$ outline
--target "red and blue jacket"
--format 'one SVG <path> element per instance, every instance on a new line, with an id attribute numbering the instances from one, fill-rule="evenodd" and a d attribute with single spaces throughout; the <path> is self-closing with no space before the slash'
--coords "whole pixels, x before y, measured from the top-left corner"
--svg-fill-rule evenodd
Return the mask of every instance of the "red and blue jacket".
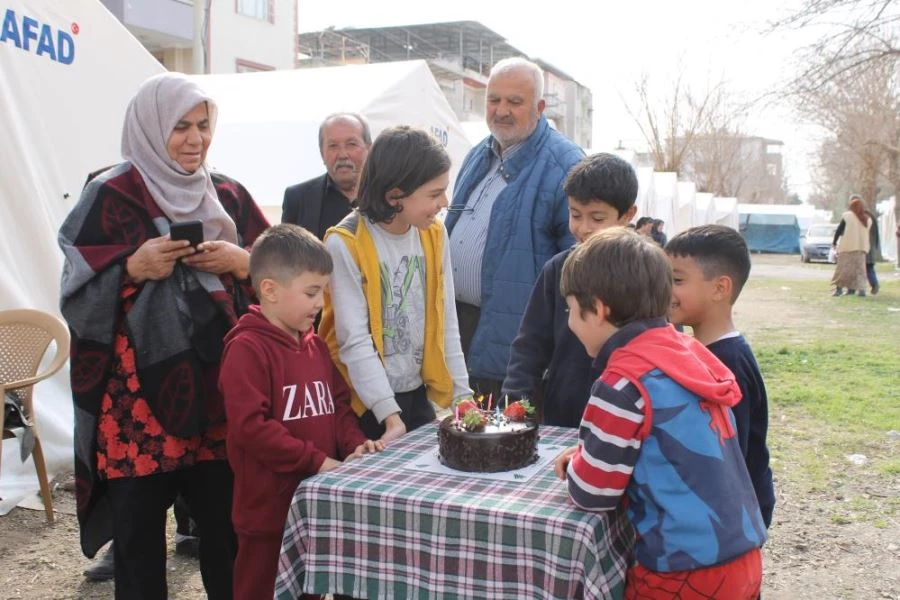
<path id="1" fill-rule="evenodd" d="M 580 444 L 568 468 L 568 488 L 574 503 L 588 510 L 613 510 L 625 494 L 628 514 L 638 536 L 635 547 L 636 561 L 646 568 L 657 572 L 686 571 L 726 563 L 761 545 L 766 541 L 766 530 L 735 432 L 735 421 L 730 408 L 742 398 L 732 373 L 704 346 L 659 319 L 627 324 L 607 341 L 594 363 L 603 373 L 595 383 L 580 428 Z"/>

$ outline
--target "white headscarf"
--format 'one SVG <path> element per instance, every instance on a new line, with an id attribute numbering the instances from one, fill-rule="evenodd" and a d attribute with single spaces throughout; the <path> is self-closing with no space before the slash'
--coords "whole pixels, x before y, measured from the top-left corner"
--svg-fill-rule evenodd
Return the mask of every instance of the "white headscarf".
<path id="1" fill-rule="evenodd" d="M 211 134 L 216 129 L 217 105 L 192 81 L 180 73 L 164 73 L 146 80 L 140 87 L 127 108 L 124 124 L 121 150 L 123 158 L 131 162 L 140 173 L 158 207 L 173 222 L 197 219 L 203 221 L 205 240 L 225 240 L 237 244 L 237 234 L 235 224 L 220 203 L 208 170 L 204 163 L 193 173 L 187 173 L 167 152 L 167 142 L 177 123 L 199 103 L 207 103 Z"/>

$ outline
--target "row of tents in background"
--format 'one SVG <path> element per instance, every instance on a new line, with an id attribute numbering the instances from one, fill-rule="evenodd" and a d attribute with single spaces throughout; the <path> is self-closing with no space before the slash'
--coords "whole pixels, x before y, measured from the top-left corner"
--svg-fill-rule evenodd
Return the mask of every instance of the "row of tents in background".
<path id="1" fill-rule="evenodd" d="M 800 239 L 813 224 L 834 222 L 835 218 L 832 211 L 819 209 L 807 204 L 754 204 L 738 203 L 737 198 L 719 197 L 709 193 L 698 192 L 693 182 L 677 180 L 677 174 L 668 172 L 654 172 L 650 167 L 636 167 L 639 185 L 637 217 L 646 216 L 662 219 L 666 224 L 666 233 L 670 237 L 692 226 L 715 223 L 728 226 L 740 231 L 752 252 L 800 254 Z M 882 256 L 889 260 L 895 260 L 897 256 L 895 201 L 893 197 L 878 203 L 876 209 Z M 616 151 L 621 157 L 633 162 L 635 153 L 628 151 Z"/>

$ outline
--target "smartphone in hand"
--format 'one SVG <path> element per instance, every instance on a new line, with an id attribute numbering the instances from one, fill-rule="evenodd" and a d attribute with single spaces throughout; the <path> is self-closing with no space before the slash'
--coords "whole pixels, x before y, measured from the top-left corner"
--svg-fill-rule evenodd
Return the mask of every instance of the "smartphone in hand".
<path id="1" fill-rule="evenodd" d="M 188 221 L 172 223 L 170 227 L 170 239 L 174 241 L 183 240 L 187 240 L 195 248 L 204 241 L 203 224 L 200 220 L 192 220 Z"/>

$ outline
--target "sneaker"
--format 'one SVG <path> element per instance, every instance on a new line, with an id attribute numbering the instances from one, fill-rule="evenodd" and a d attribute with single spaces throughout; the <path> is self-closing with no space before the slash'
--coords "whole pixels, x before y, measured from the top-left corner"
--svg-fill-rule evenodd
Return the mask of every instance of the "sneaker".
<path id="1" fill-rule="evenodd" d="M 113 545 L 111 542 L 107 549 L 99 557 L 95 558 L 89 567 L 82 572 L 85 578 L 91 581 L 100 582 L 114 579 L 114 556 Z"/>
<path id="2" fill-rule="evenodd" d="M 195 536 L 189 536 L 176 532 L 175 537 L 175 554 L 192 557 L 193 558 L 199 558 L 199 548 L 200 538 Z"/>
<path id="3" fill-rule="evenodd" d="M 839 297 L 843 295 L 843 293 L 841 289 L 840 288 L 836 288 L 832 294 L 833 297 Z"/>
<path id="4" fill-rule="evenodd" d="M 866 293 L 865 290 L 859 290 L 856 294 L 860 297 L 866 297 Z"/>
<path id="5" fill-rule="evenodd" d="M 877 295 L 879 292 L 880 286 L 876 285 L 877 286 L 873 286 L 871 290 L 871 295 Z"/>

